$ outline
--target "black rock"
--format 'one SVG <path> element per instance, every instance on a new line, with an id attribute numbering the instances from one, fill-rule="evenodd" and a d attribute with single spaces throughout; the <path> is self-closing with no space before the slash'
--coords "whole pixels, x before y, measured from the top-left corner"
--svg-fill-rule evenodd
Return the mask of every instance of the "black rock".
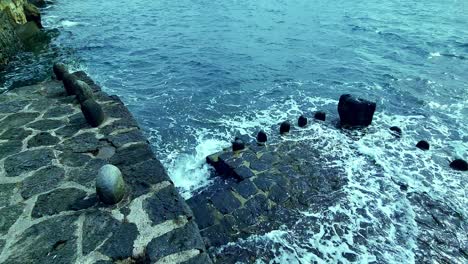
<path id="1" fill-rule="evenodd" d="M 322 111 L 318 111 L 314 114 L 314 118 L 317 120 L 325 121 L 326 119 L 326 113 Z"/>
<path id="2" fill-rule="evenodd" d="M 82 103 L 87 100 L 90 99 L 94 99 L 93 92 L 91 88 L 90 88 L 88 84 L 80 80 L 76 80 L 73 85 L 74 85 L 74 90 L 77 98 L 80 103 Z"/>
<path id="3" fill-rule="evenodd" d="M 398 127 L 396 126 L 392 126 L 391 128 L 390 126 L 390 131 L 392 131 L 391 133 L 395 136 L 399 138 L 399 136 L 400 138 L 402 134 L 402 130 Z"/>
<path id="4" fill-rule="evenodd" d="M 67 74 L 68 74 L 68 70 L 65 64 L 61 63 L 55 63 L 53 66 L 53 71 L 56 77 L 56 79 L 60 81 L 64 79 L 64 75 Z"/>
<path id="5" fill-rule="evenodd" d="M 301 127 L 305 127 L 307 125 L 308 119 L 303 115 L 301 115 L 298 119 L 298 126 Z"/>
<path id="6" fill-rule="evenodd" d="M 340 97 L 338 106 L 338 110 L 342 127 L 343 126 L 354 127 L 365 127 L 370 125 L 372 121 L 374 113 L 376 109 L 376 103 L 367 100 L 354 97 L 349 94 L 345 94 Z"/>
<path id="7" fill-rule="evenodd" d="M 241 139 L 237 139 L 233 142 L 232 143 L 232 150 L 235 151 L 243 150 L 245 148 L 245 144 Z"/>
<path id="8" fill-rule="evenodd" d="M 257 142 L 262 143 L 268 142 L 267 141 L 267 134 L 262 130 L 258 132 L 257 137 Z"/>
<path id="9" fill-rule="evenodd" d="M 92 99 L 88 99 L 81 104 L 81 109 L 85 118 L 90 125 L 94 127 L 96 127 L 103 123 L 104 119 L 105 119 L 105 115 L 101 107 L 97 102 Z"/>
<path id="10" fill-rule="evenodd" d="M 291 125 L 290 124 L 288 121 L 285 121 L 281 123 L 280 128 L 280 134 L 288 133 L 290 130 Z"/>
<path id="11" fill-rule="evenodd" d="M 41 15 L 39 10 L 35 5 L 28 3 L 27 3 L 23 5 L 23 8 L 26 19 L 28 22 L 31 21 L 35 23 L 39 28 L 43 28 L 41 21 Z"/>
<path id="12" fill-rule="evenodd" d="M 467 171 L 468 169 L 468 163 L 464 160 L 460 159 L 456 159 L 450 163 L 450 167 L 455 170 L 462 171 Z"/>
<path id="13" fill-rule="evenodd" d="M 74 83 L 75 83 L 77 79 L 74 75 L 69 73 L 65 73 L 64 75 L 63 73 L 63 82 L 65 90 L 68 96 L 69 95 L 75 95 L 76 93 L 74 89 Z"/>
<path id="14" fill-rule="evenodd" d="M 419 141 L 416 145 L 416 147 L 422 150 L 429 150 L 430 146 L 428 142 L 424 140 Z"/>

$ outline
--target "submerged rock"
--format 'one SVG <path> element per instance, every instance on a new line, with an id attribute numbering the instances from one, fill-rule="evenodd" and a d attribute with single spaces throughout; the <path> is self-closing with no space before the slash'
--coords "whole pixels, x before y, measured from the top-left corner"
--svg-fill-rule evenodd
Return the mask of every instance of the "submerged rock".
<path id="1" fill-rule="evenodd" d="M 416 147 L 422 150 L 429 150 L 430 146 L 428 142 L 424 140 L 419 141 L 416 145 Z"/>
<path id="2" fill-rule="evenodd" d="M 322 111 L 318 111 L 314 114 L 314 118 L 317 120 L 325 121 L 326 119 L 326 113 Z"/>
<path id="3" fill-rule="evenodd" d="M 96 192 L 99 198 L 103 203 L 112 205 L 118 203 L 124 197 L 125 191 L 125 185 L 122 174 L 119 168 L 113 165 L 108 164 L 103 166 L 102 166 L 100 170 L 96 179 Z"/>
<path id="4" fill-rule="evenodd" d="M 92 99 L 88 99 L 81 104 L 81 109 L 85 118 L 90 125 L 94 127 L 97 127 L 104 122 L 105 118 L 105 115 L 101 107 L 97 102 Z"/>
<path id="5" fill-rule="evenodd" d="M 398 127 L 397 126 L 394 126 L 390 127 L 390 130 L 392 134 L 396 137 L 400 138 L 402 134 L 402 130 Z"/>
<path id="6" fill-rule="evenodd" d="M 374 113 L 376 109 L 376 103 L 363 99 L 354 97 L 349 94 L 345 94 L 340 97 L 338 106 L 338 110 L 342 127 L 343 126 L 352 127 L 365 127 L 370 125 L 372 121 Z"/>
<path id="7" fill-rule="evenodd" d="M 460 159 L 456 159 L 450 163 L 450 167 L 455 170 L 462 171 L 467 171 L 468 169 L 468 163 L 464 160 Z"/>
<path id="8" fill-rule="evenodd" d="M 256 138 L 258 143 L 263 143 L 267 142 L 267 136 L 266 131 L 265 133 L 262 129 L 261 131 L 259 131 Z"/>
<path id="9" fill-rule="evenodd" d="M 280 128 L 280 134 L 284 134 L 289 132 L 290 130 L 291 125 L 290 124 L 288 121 L 285 121 L 281 123 Z"/>
<path id="10" fill-rule="evenodd" d="M 298 126 L 301 127 L 305 127 L 307 125 L 308 121 L 308 119 L 303 115 L 301 115 L 298 119 Z"/>

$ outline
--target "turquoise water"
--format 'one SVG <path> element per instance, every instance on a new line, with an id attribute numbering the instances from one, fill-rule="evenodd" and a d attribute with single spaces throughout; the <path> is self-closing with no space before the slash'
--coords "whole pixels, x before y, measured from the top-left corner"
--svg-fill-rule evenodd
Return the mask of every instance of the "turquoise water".
<path id="1" fill-rule="evenodd" d="M 204 162 L 205 156 L 225 147 L 235 134 L 253 134 L 260 129 L 267 130 L 276 141 L 275 132 L 280 122 L 287 119 L 294 121 L 302 113 L 310 116 L 316 110 L 326 110 L 329 121 L 337 118 L 336 107 L 339 96 L 344 93 L 351 93 L 377 102 L 377 111 L 373 125 L 366 135 L 355 142 L 338 130 L 314 123 L 305 131 L 290 136 L 285 140 L 301 140 L 308 143 L 326 140 L 326 146 L 317 143 L 317 147 L 334 154 L 337 159 L 330 162 L 345 169 L 348 175 L 347 202 L 323 212 L 304 212 L 304 217 L 322 221 L 324 233 L 331 228 L 330 216 L 339 212 L 349 216 L 350 220 L 340 224 L 346 226 L 347 233 L 325 242 L 319 234 L 307 231 L 307 220 L 289 228 L 240 242 L 239 246 L 274 242 L 275 261 L 285 263 L 333 262 L 348 261 L 341 256 L 349 249 L 350 240 L 363 222 L 371 222 L 381 231 L 368 238 L 368 243 L 352 247 L 360 262 L 414 263 L 418 230 L 410 204 L 394 182 L 407 183 L 412 190 L 429 193 L 434 199 L 445 201 L 466 218 L 467 199 L 466 174 L 449 170 L 448 162 L 457 157 L 468 159 L 468 1 L 341 1 L 281 0 L 237 1 L 109 1 L 58 1 L 44 10 L 44 25 L 59 29 L 60 34 L 53 43 L 63 49 L 61 56 L 76 69 L 84 69 L 109 92 L 120 95 L 145 130 L 158 156 L 163 162 L 173 180 L 186 198 L 210 184 L 210 169 Z M 414 146 L 422 138 L 432 143 L 430 152 L 417 151 Z M 395 140 L 388 130 L 389 126 L 399 126 L 404 131 L 401 140 Z M 364 208 L 371 216 L 370 220 L 357 214 L 355 210 Z M 11 83 L 18 71 L 11 68 L 6 80 Z M 462 231 L 461 242 L 468 243 Z"/>

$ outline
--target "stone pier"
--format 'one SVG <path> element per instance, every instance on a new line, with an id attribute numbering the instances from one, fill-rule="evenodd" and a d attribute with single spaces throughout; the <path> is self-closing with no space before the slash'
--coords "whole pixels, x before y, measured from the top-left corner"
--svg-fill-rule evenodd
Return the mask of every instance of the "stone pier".
<path id="1" fill-rule="evenodd" d="M 117 96 L 109 96 L 81 71 L 76 76 L 90 85 L 96 100 L 102 107 L 107 117 L 104 123 L 95 129 L 88 125 L 74 96 L 67 96 L 61 82 L 47 81 L 36 85 L 19 88 L 0 95 L 0 263 L 88 263 L 92 264 L 119 263 L 212 263 L 205 252 L 205 246 L 189 207 L 179 195 L 160 162 L 156 159 L 148 143 L 135 120 Z M 126 185 L 126 195 L 121 202 L 113 206 L 106 206 L 96 198 L 95 181 L 99 168 L 106 164 L 113 164 L 122 171 Z"/>

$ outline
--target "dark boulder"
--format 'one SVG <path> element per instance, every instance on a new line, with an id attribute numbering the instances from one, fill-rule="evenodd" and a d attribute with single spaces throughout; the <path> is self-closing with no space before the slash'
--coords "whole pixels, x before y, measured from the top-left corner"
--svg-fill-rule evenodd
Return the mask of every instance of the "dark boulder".
<path id="1" fill-rule="evenodd" d="M 281 123 L 280 128 L 280 134 L 284 134 L 289 132 L 290 130 L 291 125 L 290 124 L 288 121 L 285 121 Z"/>
<path id="2" fill-rule="evenodd" d="M 237 138 L 232 142 L 232 150 L 235 151 L 243 150 L 245 147 L 245 143 L 241 139 Z"/>
<path id="3" fill-rule="evenodd" d="M 305 127 L 307 125 L 308 121 L 308 119 L 303 115 L 301 115 L 298 119 L 298 126 L 301 127 Z"/>
<path id="4" fill-rule="evenodd" d="M 64 75 L 69 73 L 66 65 L 62 63 L 55 63 L 53 66 L 53 71 L 55 75 L 57 80 L 62 81 L 64 79 Z"/>
<path id="5" fill-rule="evenodd" d="M 267 142 L 267 136 L 266 131 L 265 133 L 262 129 L 261 131 L 259 131 L 256 138 L 258 143 L 263 143 Z"/>
<path id="6" fill-rule="evenodd" d="M 429 150 L 430 146 L 428 142 L 424 140 L 419 141 L 416 145 L 416 147 L 422 150 Z"/>
<path id="7" fill-rule="evenodd" d="M 88 84 L 80 80 L 75 80 L 74 84 L 74 90 L 76 94 L 76 96 L 79 102 L 82 103 L 87 100 L 89 99 L 93 99 L 94 97 L 92 89 L 90 88 Z"/>
<path id="8" fill-rule="evenodd" d="M 398 127 L 397 126 L 394 126 L 390 127 L 390 130 L 392 134 L 396 137 L 400 138 L 402 134 L 402 130 Z"/>
<path id="9" fill-rule="evenodd" d="M 68 96 L 69 95 L 75 95 L 76 93 L 75 89 L 75 85 L 74 85 L 77 79 L 74 75 L 69 73 L 65 73 L 64 75 L 63 73 L 63 82 L 65 90 Z"/>
<path id="10" fill-rule="evenodd" d="M 468 164 L 465 160 L 459 159 L 455 159 L 457 160 L 453 160 L 450 164 L 450 167 L 455 170 L 462 171 L 467 171 L 468 169 Z"/>
<path id="11" fill-rule="evenodd" d="M 326 119 L 326 113 L 322 111 L 318 111 L 314 114 L 314 118 L 317 120 L 325 121 Z"/>
<path id="12" fill-rule="evenodd" d="M 345 94 L 340 97 L 338 106 L 338 110 L 340 118 L 341 125 L 347 127 L 365 127 L 370 125 L 372 121 L 374 113 L 376 109 L 376 103 L 363 99 L 354 97 L 349 94 Z"/>
<path id="13" fill-rule="evenodd" d="M 97 102 L 92 99 L 87 100 L 81 104 L 81 109 L 85 118 L 87 121 L 92 127 L 96 127 L 103 123 L 105 119 L 105 115 L 101 107 Z"/>

